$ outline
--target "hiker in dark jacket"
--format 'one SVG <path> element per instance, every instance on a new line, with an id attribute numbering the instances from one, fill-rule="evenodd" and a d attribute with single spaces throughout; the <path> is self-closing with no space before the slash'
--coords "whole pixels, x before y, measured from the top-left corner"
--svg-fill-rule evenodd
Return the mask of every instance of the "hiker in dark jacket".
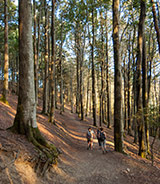
<path id="1" fill-rule="evenodd" d="M 97 136 L 96 134 L 99 146 L 100 150 L 101 148 L 101 143 L 100 138 L 100 134 L 101 132 L 99 127 L 97 130 Z"/>
<path id="2" fill-rule="evenodd" d="M 101 146 L 103 153 L 106 153 L 106 134 L 103 129 L 104 128 L 100 128 L 101 133 L 100 134 L 100 140 Z"/>

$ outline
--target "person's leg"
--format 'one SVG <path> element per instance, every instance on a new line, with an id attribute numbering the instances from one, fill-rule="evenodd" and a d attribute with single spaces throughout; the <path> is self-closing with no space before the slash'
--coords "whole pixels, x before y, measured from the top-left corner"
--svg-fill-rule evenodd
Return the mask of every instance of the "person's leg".
<path id="1" fill-rule="evenodd" d="M 101 141 L 101 147 L 103 154 L 104 152 L 104 141 Z"/>
<path id="2" fill-rule="evenodd" d="M 93 148 L 93 140 L 90 141 L 90 147 L 92 151 Z"/>
<path id="3" fill-rule="evenodd" d="M 88 150 L 90 147 L 90 142 L 91 141 L 87 140 L 88 145 L 87 148 Z"/>
<path id="4" fill-rule="evenodd" d="M 100 148 L 101 148 L 101 142 L 99 137 L 98 139 L 98 143 Z"/>
<path id="5" fill-rule="evenodd" d="M 106 138 L 104 141 L 104 150 L 106 153 Z"/>

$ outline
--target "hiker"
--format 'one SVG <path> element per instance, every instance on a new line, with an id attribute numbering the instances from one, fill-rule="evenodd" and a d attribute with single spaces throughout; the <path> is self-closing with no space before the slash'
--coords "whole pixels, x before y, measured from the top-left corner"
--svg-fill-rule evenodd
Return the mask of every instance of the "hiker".
<path id="1" fill-rule="evenodd" d="M 101 148 L 101 143 L 100 138 L 100 134 L 101 132 L 99 127 L 97 130 L 97 134 L 96 134 L 99 146 L 100 150 Z"/>
<path id="2" fill-rule="evenodd" d="M 86 138 L 87 136 L 87 142 L 88 144 L 87 149 L 91 149 L 92 151 L 93 147 L 93 140 L 94 136 L 94 132 L 89 126 L 87 133 Z"/>
<path id="3" fill-rule="evenodd" d="M 104 128 L 100 128 L 100 132 L 101 130 L 100 135 L 100 141 L 103 154 L 104 153 L 106 153 L 106 134 L 103 129 Z"/>

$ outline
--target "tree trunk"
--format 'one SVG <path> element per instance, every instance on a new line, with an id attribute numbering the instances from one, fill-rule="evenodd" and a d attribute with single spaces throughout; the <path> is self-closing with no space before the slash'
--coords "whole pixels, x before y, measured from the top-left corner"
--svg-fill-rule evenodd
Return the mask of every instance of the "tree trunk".
<path id="1" fill-rule="evenodd" d="M 62 33 L 63 29 L 63 25 L 62 16 L 61 19 L 61 36 L 60 34 L 61 39 L 60 52 L 60 113 L 61 115 L 64 109 L 63 93 L 63 79 L 64 81 L 63 76 L 63 65 L 62 54 L 63 40 L 63 31 Z"/>
<path id="2" fill-rule="evenodd" d="M 154 24 L 157 35 L 157 40 L 159 48 L 159 55 L 160 53 L 160 32 L 159 28 L 158 23 L 156 12 L 155 2 L 152 0 L 151 0 L 152 8 L 153 17 L 154 21 Z"/>
<path id="3" fill-rule="evenodd" d="M 131 35 L 129 35 L 129 39 L 128 50 L 128 135 L 132 135 L 131 124 L 131 50 L 130 52 L 131 48 L 130 44 L 131 40 Z"/>
<path id="4" fill-rule="evenodd" d="M 52 51 L 51 66 L 51 106 L 50 113 L 49 122 L 54 123 L 55 123 L 55 119 L 54 121 L 55 117 L 55 58 L 56 60 L 55 51 L 55 0 L 52 0 L 52 16 L 51 31 L 52 47 Z"/>
<path id="5" fill-rule="evenodd" d="M 126 67 L 126 63 L 125 59 L 126 57 L 126 53 L 125 55 L 123 63 L 125 64 L 123 64 L 124 66 L 124 130 L 127 130 L 127 118 L 128 120 L 127 113 L 127 78 L 126 73 L 127 73 L 126 69 L 127 71 Z"/>
<path id="6" fill-rule="evenodd" d="M 75 112 L 74 111 L 73 106 L 73 77 L 72 73 L 73 75 L 72 66 L 70 66 L 70 91 L 71 95 L 70 93 L 71 99 L 71 113 Z"/>
<path id="7" fill-rule="evenodd" d="M 48 112 L 48 104 L 49 86 L 48 82 L 49 84 L 49 80 L 48 76 L 49 78 L 48 70 L 49 66 L 48 65 L 49 61 L 48 63 L 49 60 L 48 53 L 49 48 L 47 47 L 49 46 L 48 43 L 48 30 L 49 28 L 48 23 L 49 25 L 48 18 L 48 10 L 47 12 L 48 7 L 46 1 L 46 0 L 45 0 L 44 4 L 45 2 L 44 8 L 45 6 L 45 59 L 44 57 L 45 63 L 45 70 L 43 90 L 43 108 L 42 113 L 46 114 L 47 116 Z"/>
<path id="8" fill-rule="evenodd" d="M 114 55 L 114 64 L 115 68 L 114 87 L 114 127 L 114 137 L 115 151 L 122 152 L 123 152 L 123 131 L 122 112 L 122 79 L 121 72 L 120 57 L 120 53 L 119 33 L 119 0 L 113 0 L 113 7 L 112 5 L 113 11 L 113 37 Z"/>
<path id="9" fill-rule="evenodd" d="M 108 124 L 107 127 L 110 128 L 111 128 L 111 108 L 110 93 L 110 87 L 109 83 L 110 85 L 109 78 L 109 63 L 108 48 L 108 33 L 107 18 L 107 12 L 106 15 L 106 84 L 107 100 L 107 120 Z"/>
<path id="10" fill-rule="evenodd" d="M 142 69 L 142 57 L 143 41 L 144 27 L 146 12 L 146 5 L 144 1 L 145 0 L 141 0 L 141 10 L 139 22 L 138 35 L 138 46 L 137 63 L 137 116 L 138 131 L 139 143 L 139 155 L 143 158 L 147 157 L 146 156 L 145 140 L 144 119 L 142 99 L 142 73 L 141 75 Z"/>
<path id="11" fill-rule="evenodd" d="M 93 110 L 93 125 L 95 126 L 97 125 L 96 110 L 96 97 L 95 82 L 95 73 L 94 58 L 94 47 L 95 39 L 95 35 L 94 31 L 95 32 L 94 17 L 94 6 L 92 3 L 92 39 L 91 52 L 92 60 L 91 58 L 92 66 L 92 94 Z"/>
<path id="12" fill-rule="evenodd" d="M 142 86 L 143 101 L 144 115 L 145 131 L 146 139 L 147 153 L 150 153 L 149 136 L 149 126 L 148 111 L 148 83 L 147 79 L 148 77 L 147 73 L 148 69 L 148 65 L 146 55 L 147 57 L 146 50 L 146 43 L 145 36 L 142 38 L 144 38 L 143 43 L 143 51 L 142 66 L 142 81 L 143 79 Z"/>
<path id="13" fill-rule="evenodd" d="M 104 25 L 103 20 L 102 11 L 100 12 L 101 26 L 101 84 L 100 99 L 100 126 L 102 126 L 102 122 L 103 123 L 105 122 L 104 111 L 104 84 L 105 86 L 104 81 L 104 38 L 103 23 Z"/>
<path id="14" fill-rule="evenodd" d="M 53 163 L 57 157 L 58 155 L 56 148 L 52 145 L 52 146 L 48 144 L 41 134 L 38 128 L 36 120 L 36 106 L 34 76 L 33 50 L 32 35 L 32 16 L 31 5 L 32 7 L 31 1 L 28 1 L 23 0 L 19 1 L 19 92 L 18 99 L 17 112 L 15 117 L 13 126 L 9 129 L 11 130 L 25 135 L 29 141 L 31 141 L 36 147 L 40 149 L 42 153 L 46 155 L 45 156 L 43 155 L 43 165 L 44 163 L 44 159 L 46 158 L 45 163 L 47 160 L 47 167 Z M 45 170 L 43 169 L 43 174 Z"/>
<path id="15" fill-rule="evenodd" d="M 34 22 L 34 37 L 33 35 L 34 43 L 34 47 L 33 45 L 34 49 L 34 72 L 35 88 L 35 95 L 36 103 L 38 103 L 38 68 L 37 53 L 37 43 L 36 39 L 37 31 L 37 21 L 36 8 L 36 4 L 35 0 L 33 0 L 33 6 Z"/>
<path id="16" fill-rule="evenodd" d="M 8 45 L 8 0 L 4 0 L 4 17 L 5 15 L 4 20 L 5 25 L 4 36 L 4 80 L 3 85 L 2 100 L 5 103 L 9 103 L 7 102 L 8 88 L 8 79 L 9 75 L 8 70 L 9 64 L 9 60 Z"/>
<path id="17" fill-rule="evenodd" d="M 79 24 L 80 23 L 76 22 L 75 38 L 75 42 L 76 54 L 76 78 L 77 82 L 76 97 L 76 113 L 78 113 L 79 115 L 80 109 L 79 105 L 80 95 L 79 93 L 80 89 L 80 76 L 79 78 L 80 74 L 80 70 L 79 72 L 80 68 L 80 62 L 79 57 L 80 59 L 79 54 L 80 47 L 79 42 L 79 33 L 78 33 L 79 31 L 78 26 L 79 28 Z"/>

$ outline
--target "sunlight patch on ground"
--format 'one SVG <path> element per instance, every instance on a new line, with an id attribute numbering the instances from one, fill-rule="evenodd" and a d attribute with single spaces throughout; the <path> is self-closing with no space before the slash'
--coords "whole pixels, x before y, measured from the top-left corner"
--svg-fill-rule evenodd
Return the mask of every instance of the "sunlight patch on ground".
<path id="1" fill-rule="evenodd" d="M 74 135 L 70 133 L 59 124 L 56 125 L 67 134 L 73 138 L 78 139 L 76 140 L 86 141 L 86 138 L 81 137 Z M 59 123 L 59 121 L 57 119 L 56 121 Z"/>
<path id="2" fill-rule="evenodd" d="M 38 117 L 40 117 L 42 119 L 46 120 L 46 118 L 42 115 L 39 114 Z"/>
<path id="3" fill-rule="evenodd" d="M 56 170 L 54 170 L 58 176 L 59 174 L 63 179 L 64 177 L 64 181 L 65 180 L 69 183 L 73 183 L 75 179 L 71 176 L 65 173 L 63 170 L 56 166 L 54 166 L 54 169 Z"/>
<path id="4" fill-rule="evenodd" d="M 9 112 L 6 113 L 13 118 L 15 117 L 15 114 L 12 114 Z"/>
<path id="5" fill-rule="evenodd" d="M 39 123 L 38 126 L 38 127 L 42 133 L 43 133 L 49 137 L 49 138 L 53 138 L 53 140 L 55 136 L 52 135 L 54 134 L 52 134 L 48 131 L 47 131 L 45 127 Z"/>
<path id="6" fill-rule="evenodd" d="M 59 157 L 59 160 L 65 164 L 69 166 L 72 166 L 72 162 L 68 161 L 68 160 L 61 157 Z"/>

